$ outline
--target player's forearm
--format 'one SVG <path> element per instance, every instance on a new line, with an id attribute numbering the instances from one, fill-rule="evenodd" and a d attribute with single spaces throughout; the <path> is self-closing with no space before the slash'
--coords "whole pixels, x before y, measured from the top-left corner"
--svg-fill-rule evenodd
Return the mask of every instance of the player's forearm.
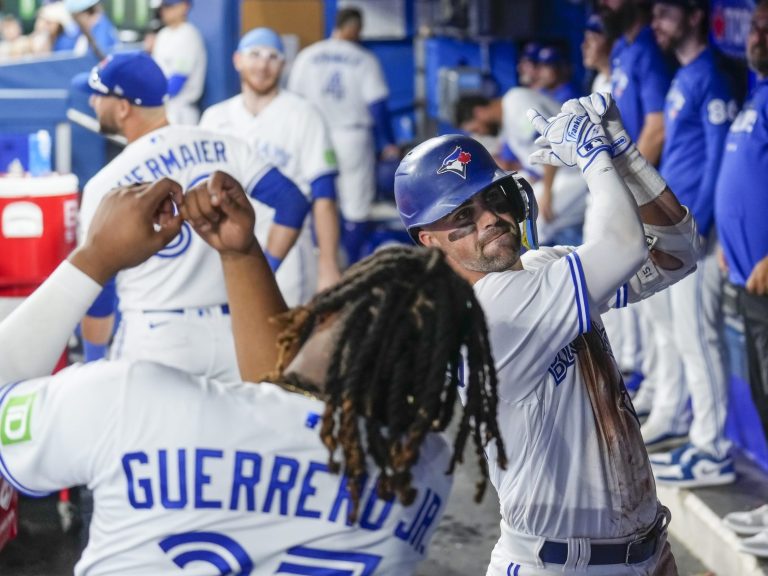
<path id="1" fill-rule="evenodd" d="M 323 198 L 319 198 L 314 201 L 313 206 L 313 213 L 317 243 L 319 252 L 319 263 L 321 267 L 326 266 L 339 268 L 337 259 L 339 247 L 340 233 L 340 228 L 337 205 L 334 200 Z"/>
<path id="2" fill-rule="evenodd" d="M 602 303 L 615 293 L 616 289 L 636 272 L 647 256 L 647 250 L 642 226 L 635 201 L 616 170 L 607 170 L 591 176 L 587 182 L 592 196 L 592 204 L 590 218 L 590 232 L 586 241 L 578 250 L 584 271 L 591 302 Z"/>
<path id="3" fill-rule="evenodd" d="M 282 261 L 286 256 L 295 243 L 300 233 L 300 229 L 286 226 L 279 224 L 273 222 L 269 232 L 266 249 L 269 254 L 278 260 Z"/>
<path id="4" fill-rule="evenodd" d="M 40 287 L 0 324 L 0 384 L 50 374 L 65 348 L 68 340 L 77 325 L 101 290 L 101 284 L 72 262 L 64 262 Z"/>
<path id="5" fill-rule="evenodd" d="M 663 119 L 663 113 L 659 112 L 646 114 L 644 125 L 637 141 L 637 147 L 641 154 L 653 165 L 658 165 L 660 158 L 664 142 L 665 134 Z"/>
<path id="6" fill-rule="evenodd" d="M 266 373 L 274 369 L 277 362 L 277 338 L 280 330 L 278 326 L 270 321 L 272 317 L 286 311 L 287 307 L 278 287 L 273 273 L 258 244 L 255 244 L 250 253 L 221 256 L 232 320 L 232 325 L 239 370 L 244 381 L 257 382 L 261 381 Z"/>

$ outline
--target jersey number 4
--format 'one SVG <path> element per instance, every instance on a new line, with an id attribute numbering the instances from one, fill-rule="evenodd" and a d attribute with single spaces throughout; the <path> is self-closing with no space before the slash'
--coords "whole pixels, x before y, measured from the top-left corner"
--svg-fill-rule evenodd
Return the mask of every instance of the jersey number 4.
<path id="1" fill-rule="evenodd" d="M 344 99 L 345 93 L 341 72 L 337 71 L 332 73 L 324 85 L 323 92 L 333 98 L 340 100 Z"/>
<path id="2" fill-rule="evenodd" d="M 191 564 L 205 564 L 215 569 L 219 576 L 250 576 L 256 568 L 246 550 L 235 540 L 220 533 L 208 532 L 190 532 L 170 536 L 159 542 L 160 547 L 180 569 L 184 570 Z M 319 549 L 299 546 L 287 550 L 274 575 L 293 576 L 372 576 L 381 560 L 379 555 Z"/>

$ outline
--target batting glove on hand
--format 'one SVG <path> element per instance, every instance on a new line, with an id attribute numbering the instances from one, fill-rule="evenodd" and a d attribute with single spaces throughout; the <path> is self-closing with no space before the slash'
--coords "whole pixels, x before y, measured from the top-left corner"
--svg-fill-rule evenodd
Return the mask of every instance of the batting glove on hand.
<path id="1" fill-rule="evenodd" d="M 611 154 L 613 158 L 619 158 L 633 143 L 624 126 L 618 109 L 609 93 L 596 92 L 588 96 L 569 100 L 562 107 L 562 112 L 588 116 L 592 123 L 602 125 L 611 146 Z"/>
<path id="2" fill-rule="evenodd" d="M 611 165 L 610 146 L 601 125 L 592 123 L 586 115 L 563 113 L 547 120 L 535 109 L 528 109 L 527 116 L 532 125 L 543 136 L 536 141 L 548 146 L 531 154 L 528 158 L 532 164 L 546 164 L 569 167 L 578 166 L 586 177 L 604 167 Z"/>
<path id="3" fill-rule="evenodd" d="M 563 111 L 575 114 L 586 114 L 592 122 L 602 124 L 611 146 L 611 154 L 614 159 L 614 165 L 632 193 L 638 205 L 643 205 L 651 201 L 660 195 L 666 187 L 666 183 L 656 170 L 640 153 L 635 144 L 631 139 L 623 125 L 619 111 L 610 94 L 597 92 L 584 97 L 567 101 L 563 106 Z"/>

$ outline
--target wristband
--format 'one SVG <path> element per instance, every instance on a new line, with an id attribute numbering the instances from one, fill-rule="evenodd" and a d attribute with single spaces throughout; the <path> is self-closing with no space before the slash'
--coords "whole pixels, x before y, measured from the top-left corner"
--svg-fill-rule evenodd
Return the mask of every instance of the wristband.
<path id="1" fill-rule="evenodd" d="M 273 272 L 277 271 L 283 260 L 274 256 L 266 250 L 262 251 L 269 265 Z"/>
<path id="2" fill-rule="evenodd" d="M 84 360 L 86 363 L 96 361 L 106 357 L 107 345 L 93 343 L 87 340 L 83 339 L 83 344 Z"/>

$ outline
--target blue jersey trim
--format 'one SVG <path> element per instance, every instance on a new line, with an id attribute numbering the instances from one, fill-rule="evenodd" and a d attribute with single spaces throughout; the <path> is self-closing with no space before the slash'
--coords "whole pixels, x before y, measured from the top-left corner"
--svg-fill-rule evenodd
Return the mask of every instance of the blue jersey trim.
<path id="1" fill-rule="evenodd" d="M 202 181 L 210 177 L 212 173 L 205 173 L 198 176 L 191 181 L 187 186 L 187 190 L 189 190 Z"/>
<path id="2" fill-rule="evenodd" d="M 172 98 L 178 95 L 184 86 L 188 78 L 188 75 L 176 74 L 172 74 L 168 79 L 168 95 Z"/>
<path id="3" fill-rule="evenodd" d="M 249 194 L 252 197 L 275 209 L 273 222 L 285 226 L 298 229 L 302 227 L 304 219 L 310 208 L 310 204 L 293 181 L 284 176 L 278 169 L 273 167 L 266 172 L 254 185 Z"/>
<path id="4" fill-rule="evenodd" d="M 116 294 L 116 284 L 115 277 L 113 277 L 105 283 L 101 291 L 92 304 L 86 313 L 87 316 L 98 318 L 105 318 L 115 313 L 117 299 Z"/>
<path id="5" fill-rule="evenodd" d="M 0 449 L 0 475 L 14 487 L 18 491 L 26 496 L 37 498 L 45 497 L 53 492 L 44 492 L 28 489 L 15 479 L 9 470 L 3 458 L 2 452 Z M 2 390 L 2 396 L 0 396 L 0 408 L 1 408 L 6 398 L 15 387 L 22 382 L 15 382 L 5 386 Z"/>
<path id="6" fill-rule="evenodd" d="M 327 199 L 335 201 L 337 198 L 336 185 L 335 183 L 338 172 L 335 171 L 318 177 L 310 183 L 311 195 L 313 201 L 319 199 Z"/>
<path id="7" fill-rule="evenodd" d="M 572 252 L 566 256 L 570 269 L 572 281 L 575 289 L 575 296 L 579 325 L 579 332 L 583 334 L 587 333 L 591 328 L 591 320 L 589 308 L 589 300 L 582 266 L 579 258 L 577 252 Z"/>
<path id="8" fill-rule="evenodd" d="M 625 283 L 617 289 L 616 294 L 615 308 L 622 308 L 628 306 L 628 285 Z"/>

